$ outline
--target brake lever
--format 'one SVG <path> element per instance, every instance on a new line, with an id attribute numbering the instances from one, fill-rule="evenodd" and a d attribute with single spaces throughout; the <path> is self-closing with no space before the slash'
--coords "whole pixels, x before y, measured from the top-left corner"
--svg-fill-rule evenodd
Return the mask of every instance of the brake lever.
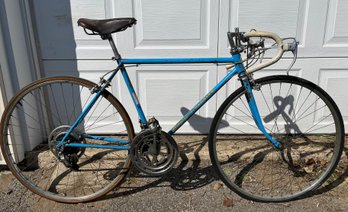
<path id="1" fill-rule="evenodd" d="M 294 41 L 290 43 L 287 43 L 287 51 L 291 51 L 293 55 L 293 59 L 286 72 L 288 76 L 291 69 L 296 61 L 297 57 L 298 49 L 299 42 L 294 38 L 285 38 L 282 40 L 286 40 L 291 39 Z"/>

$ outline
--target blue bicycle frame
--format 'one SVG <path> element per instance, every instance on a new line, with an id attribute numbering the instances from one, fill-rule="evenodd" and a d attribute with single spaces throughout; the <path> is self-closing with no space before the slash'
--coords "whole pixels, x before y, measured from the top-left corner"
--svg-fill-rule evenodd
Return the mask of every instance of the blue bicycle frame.
<path id="1" fill-rule="evenodd" d="M 70 133 L 79 125 L 98 99 L 103 91 L 119 70 L 120 70 L 138 113 L 142 127 L 147 128 L 148 126 L 148 122 L 135 92 L 124 65 L 133 64 L 171 64 L 194 63 L 231 63 L 235 64 L 234 68 L 209 92 L 186 114 L 182 118 L 168 133 L 168 134 L 172 135 L 194 114 L 235 75 L 238 75 L 241 80 L 242 84 L 246 91 L 246 97 L 254 120 L 258 128 L 275 147 L 280 147 L 280 143 L 267 133 L 263 125 L 252 91 L 252 87 L 245 71 L 240 54 L 232 54 L 232 57 L 220 58 L 164 58 L 142 59 L 121 59 L 117 60 L 118 66 L 103 85 L 99 87 L 91 101 L 83 110 L 82 112 L 63 138 L 58 144 L 57 147 L 66 146 L 74 147 L 97 148 L 112 149 L 125 150 L 129 149 L 129 141 L 112 138 L 83 134 L 83 137 L 95 139 L 113 143 L 116 145 L 100 145 L 81 143 L 66 143 L 65 141 Z"/>

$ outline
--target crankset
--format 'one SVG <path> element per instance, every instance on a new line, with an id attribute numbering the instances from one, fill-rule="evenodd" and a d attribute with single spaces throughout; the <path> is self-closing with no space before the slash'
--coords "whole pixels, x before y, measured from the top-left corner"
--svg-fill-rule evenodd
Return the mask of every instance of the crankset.
<path id="1" fill-rule="evenodd" d="M 163 131 L 162 131 L 156 119 L 152 124 L 151 129 L 146 129 L 139 133 L 134 139 L 132 143 L 131 150 L 132 159 L 135 166 L 138 170 L 142 172 L 151 176 L 159 176 L 164 174 L 170 171 L 174 166 L 177 160 L 178 156 L 178 149 L 177 145 L 175 141 L 170 135 Z"/>

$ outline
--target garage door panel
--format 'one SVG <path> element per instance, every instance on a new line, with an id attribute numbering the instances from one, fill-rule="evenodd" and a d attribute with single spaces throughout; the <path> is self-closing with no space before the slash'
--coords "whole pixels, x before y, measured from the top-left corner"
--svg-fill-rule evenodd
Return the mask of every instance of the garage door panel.
<path id="1" fill-rule="evenodd" d="M 237 0 L 225 1 L 221 1 L 220 26 L 219 40 L 220 46 L 219 54 L 222 56 L 228 55 L 229 43 L 228 45 L 226 33 L 229 31 L 234 31 L 234 27 L 239 27 L 241 32 L 242 31 L 246 32 L 255 29 L 261 31 L 267 31 L 274 32 L 282 37 L 296 37 L 302 45 L 304 43 L 307 15 L 308 17 L 309 0 L 302 1 L 296 0 L 297 1 L 289 0 L 283 1 L 280 3 L 276 0 L 272 0 L 267 2 L 254 0 L 250 1 L 243 1 Z"/>
<path id="2" fill-rule="evenodd" d="M 141 1 L 136 1 L 132 0 L 135 5 L 135 15 L 140 18 L 139 21 L 142 26 L 138 28 L 142 28 L 141 33 L 143 39 L 148 40 L 171 40 L 175 39 L 179 40 L 196 39 L 200 39 L 201 35 L 201 21 L 205 17 L 201 15 L 206 13 L 203 10 L 201 14 L 201 1 L 189 1 L 181 0 L 174 2 L 170 1 L 150 2 L 147 4 L 141 4 Z M 188 26 L 191 30 L 189 32 L 184 28 Z M 206 5 L 202 6 L 206 10 L 208 9 Z M 157 10 L 159 6 L 162 10 Z M 179 17 L 178 14 L 182 14 Z M 205 23 L 207 21 L 202 21 Z"/>
<path id="3" fill-rule="evenodd" d="M 218 1 L 206 0 L 196 0 L 190 1 L 182 0 L 176 1 L 166 0 L 162 1 L 150 0 L 138 0 L 128 1 L 123 0 L 116 1 L 115 16 L 134 16 L 138 21 L 133 30 L 129 30 L 125 32 L 116 35 L 120 50 L 124 57 L 192 57 L 192 55 L 204 57 L 210 57 L 215 54 L 216 56 L 218 28 Z"/>
<path id="4" fill-rule="evenodd" d="M 172 128 L 182 117 L 189 110 L 202 98 L 210 91 L 216 83 L 216 66 L 212 65 L 186 66 L 142 66 L 129 68 L 129 75 L 132 81 L 136 83 L 136 90 L 139 100 L 143 107 L 145 113 L 148 118 L 155 116 L 160 122 L 163 129 L 168 130 Z M 207 133 L 213 116 L 216 110 L 216 97 L 213 97 L 209 102 L 198 111 L 194 117 L 179 130 L 179 132 L 196 132 Z M 138 116 L 124 84 L 121 92 L 124 97 L 122 101 L 132 114 L 133 124 L 138 122 Z M 138 130 L 139 128 L 136 124 Z"/>
<path id="5" fill-rule="evenodd" d="M 329 1 L 327 19 L 325 35 L 325 41 L 324 46 L 327 47 L 347 48 L 348 46 L 348 30 L 347 26 L 348 8 L 348 2 L 343 0 L 331 0 L 333 1 Z"/>
<path id="6" fill-rule="evenodd" d="M 346 126 L 347 125 L 348 115 L 348 100 L 344 94 L 348 91 L 348 67 L 344 68 L 343 67 L 339 68 L 323 68 L 319 70 L 319 86 L 326 90 L 329 94 L 334 100 L 340 109 L 340 110 L 345 121 Z"/>
<path id="7" fill-rule="evenodd" d="M 280 3 L 276 0 L 263 1 L 219 0 L 194 0 L 190 1 L 182 0 L 101 0 L 46 1 L 32 1 L 35 9 L 35 19 L 42 56 L 43 66 L 46 75 L 70 75 L 83 77 L 98 82 L 101 75 L 116 67 L 110 59 L 113 54 L 107 41 L 102 41 L 99 36 L 89 36 L 84 33 L 82 28 L 77 26 L 76 21 L 81 17 L 97 18 L 135 17 L 139 22 L 131 28 L 113 35 L 123 58 L 146 57 L 205 57 L 230 56 L 226 33 L 239 26 L 243 32 L 254 29 L 274 32 L 283 37 L 295 36 L 300 41 L 299 58 L 290 74 L 305 78 L 325 88 L 339 105 L 346 120 L 348 120 L 348 112 L 344 109 L 348 102 L 344 99 L 346 79 L 348 43 L 348 31 L 345 23 L 348 16 L 348 3 L 343 0 L 319 0 L 315 1 L 305 0 L 285 0 Z M 128 67 L 129 73 L 147 115 L 159 117 L 164 129 L 170 129 L 180 118 L 183 112 L 187 110 L 213 86 L 216 81 L 225 75 L 226 71 L 223 66 L 208 65 L 190 66 L 181 65 L 175 66 L 157 66 Z M 216 107 L 241 84 L 233 78 L 219 93 L 217 98 L 211 99 L 207 106 L 202 108 L 189 124 L 184 125 L 180 132 L 203 132 L 209 126 L 212 115 L 216 112 Z M 121 76 L 117 76 L 110 89 L 128 109 L 138 131 L 138 117 Z M 256 78 L 271 74 L 284 74 L 291 60 L 282 60 L 273 66 L 255 74 Z M 344 88 L 339 90 L 338 85 Z"/>
<path id="8" fill-rule="evenodd" d="M 77 22 L 79 18 L 101 19 L 103 19 L 107 18 L 105 9 L 107 5 L 105 1 L 85 0 L 72 0 L 74 1 L 70 1 L 71 11 L 72 20 L 72 24 L 74 32 L 75 40 L 79 42 L 80 41 L 93 41 L 95 40 L 100 41 L 100 37 L 98 36 L 90 36 L 86 34 L 82 28 L 77 25 Z"/>
<path id="9" fill-rule="evenodd" d="M 32 2 L 35 13 L 35 18 L 38 37 L 40 41 L 40 47 L 42 59 L 47 60 L 52 60 L 90 59 L 107 59 L 111 58 L 113 54 L 107 41 L 100 40 L 100 36 L 93 36 L 85 34 L 83 28 L 77 25 L 77 20 L 82 17 L 94 19 L 100 19 L 111 18 L 110 13 L 111 1 L 86 0 L 58 1 L 52 1 L 38 0 Z"/>

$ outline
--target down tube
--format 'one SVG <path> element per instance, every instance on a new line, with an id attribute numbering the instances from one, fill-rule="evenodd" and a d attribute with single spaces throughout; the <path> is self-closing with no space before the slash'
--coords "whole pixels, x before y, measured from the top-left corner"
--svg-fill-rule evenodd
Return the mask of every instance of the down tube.
<path id="1" fill-rule="evenodd" d="M 224 86 L 233 76 L 239 73 L 243 70 L 243 66 L 242 68 L 241 65 L 236 65 L 234 69 L 227 74 L 217 85 L 197 103 L 188 113 L 184 115 L 180 121 L 169 131 L 168 130 L 168 134 L 173 135 L 184 123 L 202 107 L 216 92 L 220 90 L 220 88 Z"/>

